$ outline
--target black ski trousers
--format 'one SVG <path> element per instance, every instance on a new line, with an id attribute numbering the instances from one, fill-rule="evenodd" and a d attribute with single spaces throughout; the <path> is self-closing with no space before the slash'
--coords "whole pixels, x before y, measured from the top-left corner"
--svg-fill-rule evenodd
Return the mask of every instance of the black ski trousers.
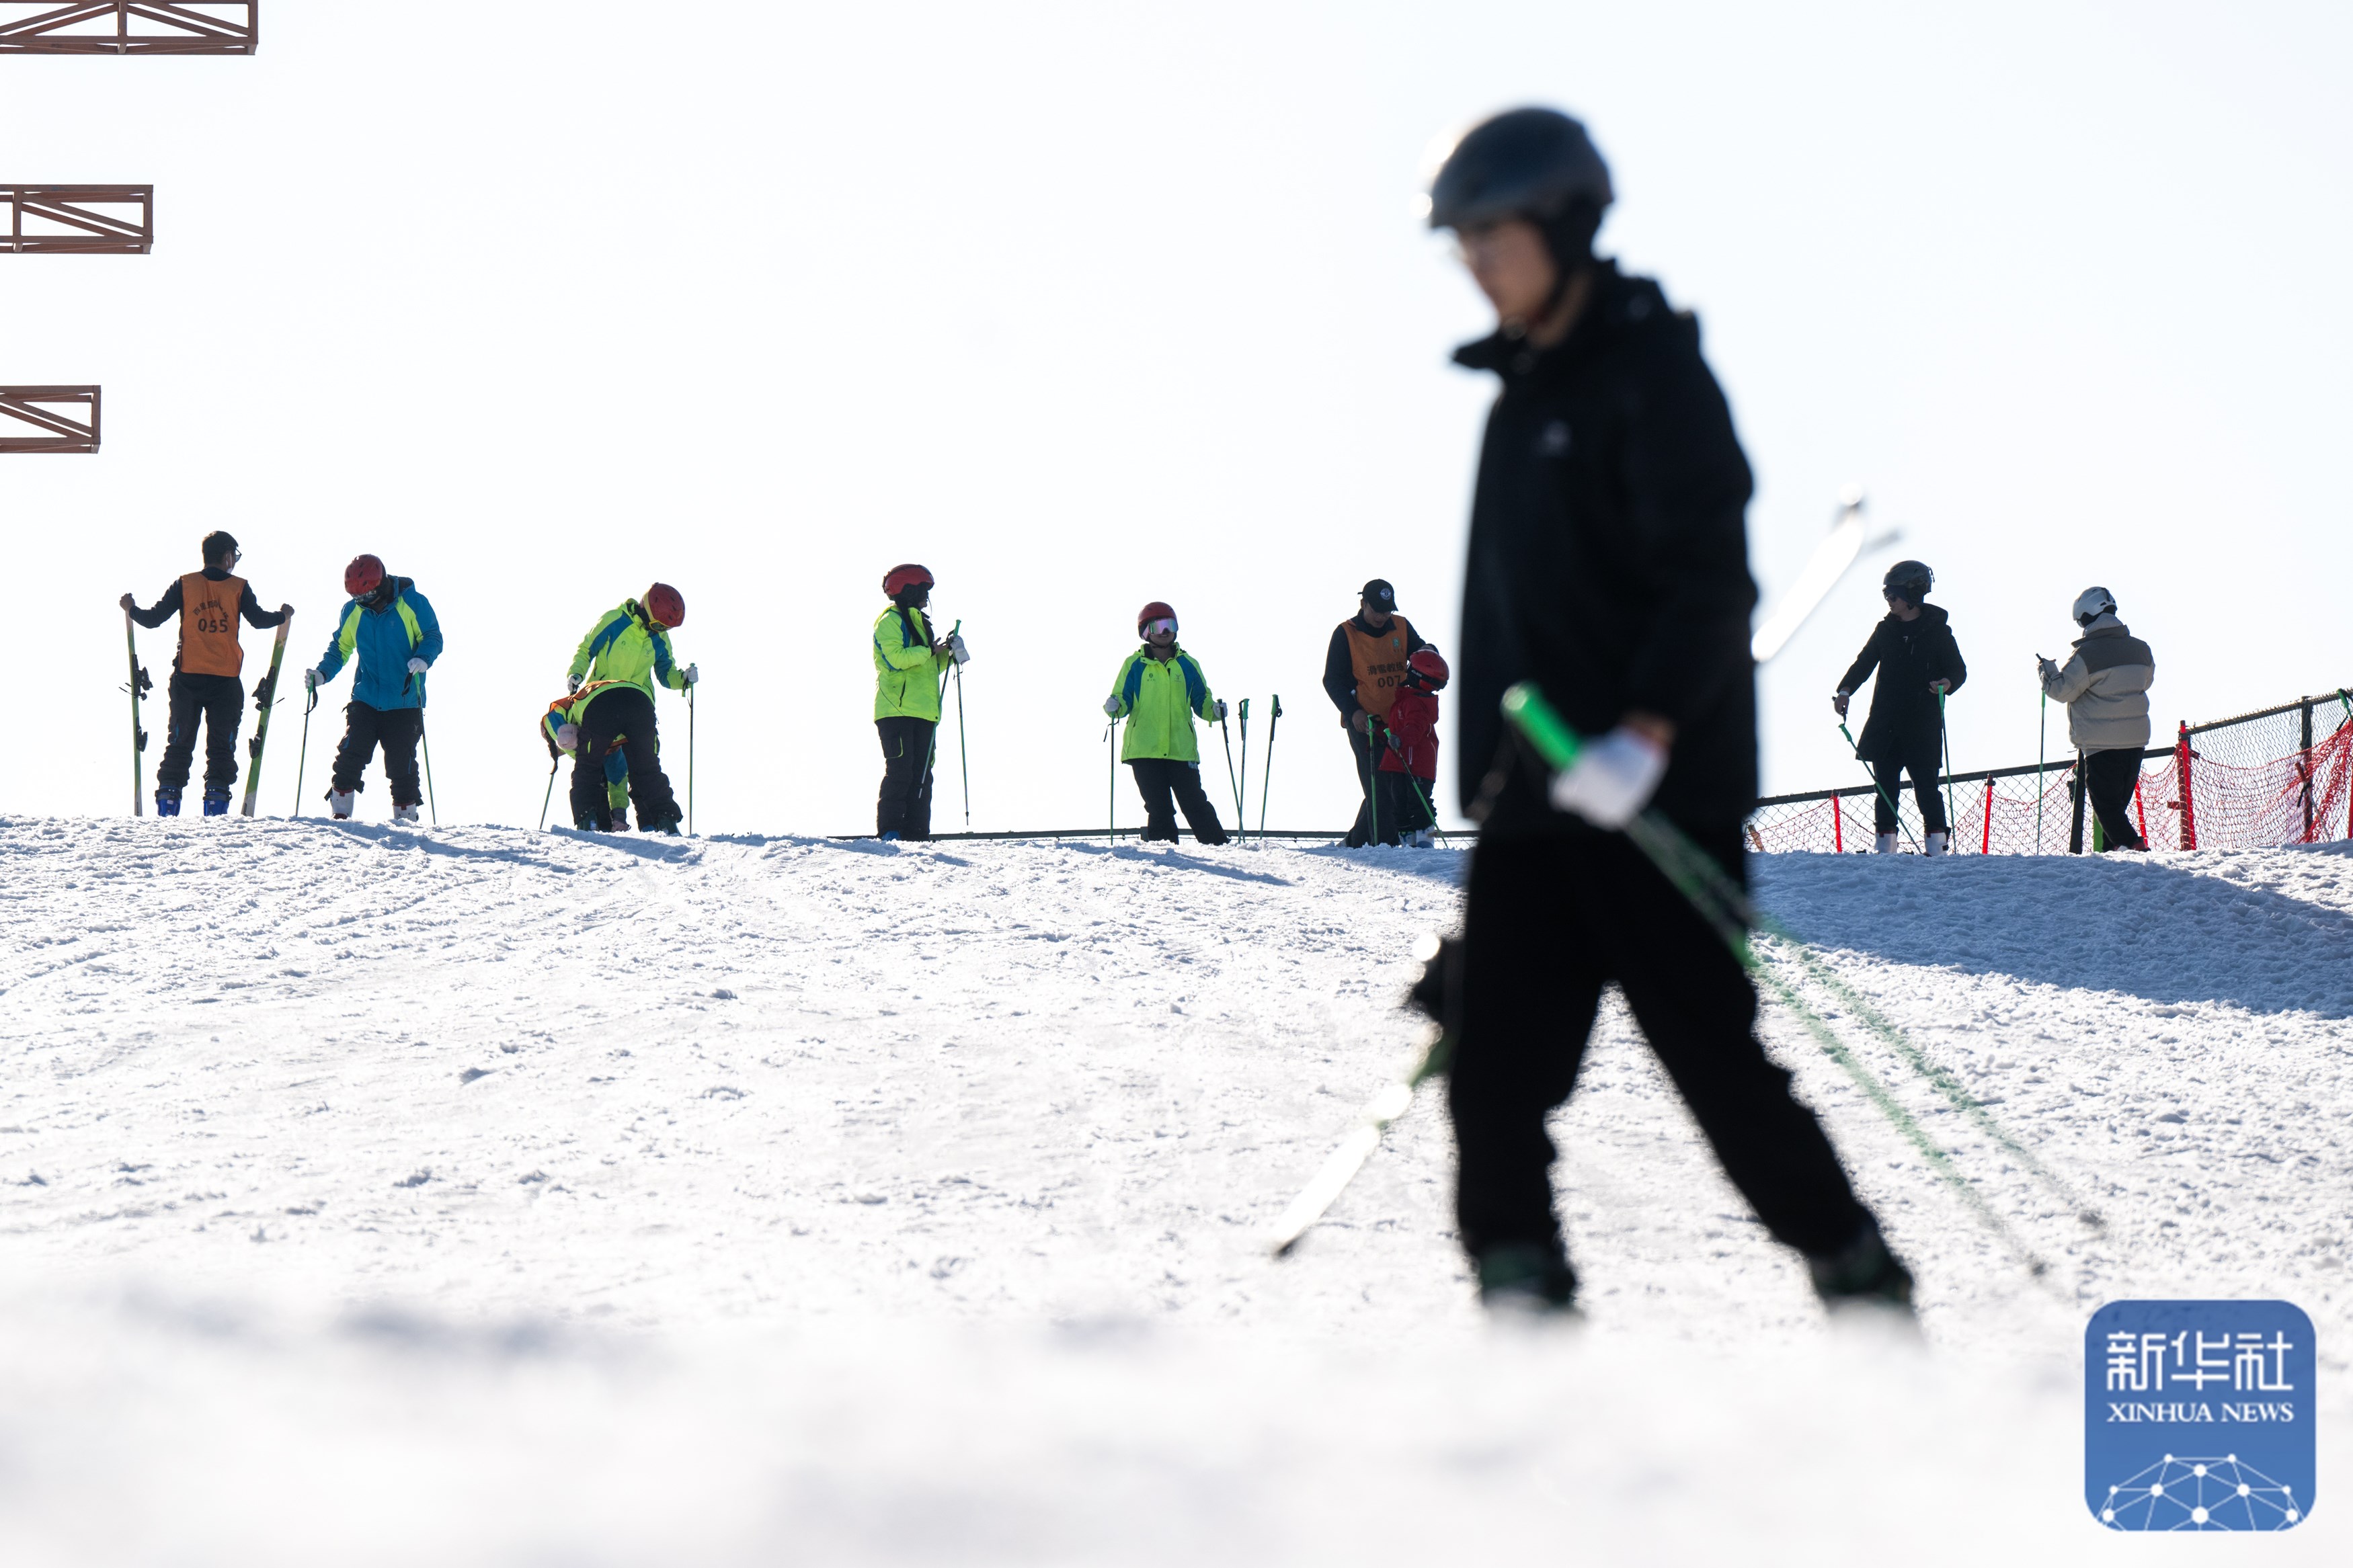
<path id="1" fill-rule="evenodd" d="M 420 707 L 380 710 L 354 700 L 346 706 L 347 730 L 337 752 L 331 777 L 331 791 L 339 794 L 364 790 L 363 773 L 381 745 L 385 769 L 396 807 L 423 804 L 417 753 L 424 720 Z"/>
<path id="2" fill-rule="evenodd" d="M 2147 847 L 2132 817 L 2133 795 L 2140 779 L 2143 748 L 2098 750 L 2086 754 L 2084 761 L 2085 792 L 2109 847 L 2137 849 Z"/>
<path id="3" fill-rule="evenodd" d="M 934 778 L 932 765 L 936 722 L 912 717 L 890 717 L 875 721 L 885 764 L 877 804 L 877 834 L 897 832 L 902 839 L 920 840 L 930 838 Z"/>
<path id="4" fill-rule="evenodd" d="M 205 782 L 207 790 L 228 791 L 238 776 L 236 749 L 245 693 L 240 680 L 233 676 L 174 672 L 167 686 L 171 726 L 156 778 L 158 791 L 183 792 L 190 775 L 198 723 L 201 720 L 206 731 Z"/>
<path id="5" fill-rule="evenodd" d="M 603 831 L 628 827 L 628 809 L 613 807 L 607 784 L 625 784 L 627 799 L 635 805 L 639 828 L 656 832 L 683 817 L 660 762 L 657 718 L 652 698 L 634 687 L 616 687 L 601 692 L 589 702 L 581 719 L 569 795 L 575 826 Z"/>
<path id="6" fill-rule="evenodd" d="M 1203 788 L 1199 764 L 1175 760 L 1138 758 L 1129 762 L 1147 816 L 1143 839 L 1177 841 L 1176 814 L 1180 808 L 1198 842 L 1208 846 L 1227 843 L 1228 836 Z"/>
<path id="7" fill-rule="evenodd" d="M 1560 1245 L 1548 1171 L 1556 1152 L 1546 1130 L 1546 1115 L 1571 1095 L 1605 984 L 1617 983 L 1651 1048 L 1735 1184 L 1776 1238 L 1809 1256 L 1835 1252 L 1853 1241 L 1867 1217 L 1815 1115 L 1791 1096 L 1788 1074 L 1769 1059 L 1753 1032 L 1757 1002 L 1746 970 L 1683 896 L 1622 835 L 1483 839 L 1473 853 L 1468 889 L 1456 1051 L 1448 1090 L 1461 1162 L 1456 1207 L 1461 1242 L 1474 1258 L 1501 1244 Z M 1739 876 L 1738 827 L 1701 837 L 1701 847 Z"/>
<path id="8" fill-rule="evenodd" d="M 1904 740 L 1893 756 L 1874 761 L 1870 764 L 1877 787 L 1874 797 L 1874 820 L 1878 834 L 1897 833 L 1900 825 L 1894 805 L 1900 798 L 1900 776 L 1907 773 L 1912 780 L 1926 834 L 1949 831 L 1943 798 L 1936 784 L 1942 771 L 1941 736 L 1934 732 Z"/>

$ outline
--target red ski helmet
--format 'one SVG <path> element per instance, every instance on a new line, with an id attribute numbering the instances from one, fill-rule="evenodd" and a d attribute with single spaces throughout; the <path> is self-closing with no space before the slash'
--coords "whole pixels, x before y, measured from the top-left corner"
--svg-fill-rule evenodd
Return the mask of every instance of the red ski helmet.
<path id="1" fill-rule="evenodd" d="M 935 585 L 935 580 L 926 567 L 915 563 L 904 563 L 892 568 L 882 580 L 882 590 L 887 596 L 895 599 L 907 588 L 917 585 L 928 587 Z"/>
<path id="2" fill-rule="evenodd" d="M 364 597 L 373 593 L 381 585 L 385 574 L 384 564 L 379 558 L 371 553 L 356 555 L 347 566 L 344 574 L 344 586 L 348 596 L 356 599 Z"/>
<path id="3" fill-rule="evenodd" d="M 1451 679 L 1451 670 L 1441 655 L 1433 647 L 1425 647 L 1413 654 L 1408 660 L 1408 668 L 1411 674 L 1419 677 L 1433 690 L 1443 689 Z"/>
<path id="4" fill-rule="evenodd" d="M 656 581 L 647 591 L 641 603 L 649 618 L 666 630 L 682 626 L 685 610 L 682 596 L 675 587 Z"/>
<path id="5" fill-rule="evenodd" d="M 1142 636 L 1144 626 L 1152 620 L 1164 618 L 1173 621 L 1177 619 L 1176 614 L 1171 605 L 1162 601 L 1152 601 L 1144 605 L 1137 615 L 1137 635 Z"/>

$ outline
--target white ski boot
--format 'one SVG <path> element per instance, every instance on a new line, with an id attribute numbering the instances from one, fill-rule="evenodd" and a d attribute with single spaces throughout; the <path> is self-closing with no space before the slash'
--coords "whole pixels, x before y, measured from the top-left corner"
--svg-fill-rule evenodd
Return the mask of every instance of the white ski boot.
<path id="1" fill-rule="evenodd" d="M 1874 852 L 1880 854 L 1893 854 L 1897 852 L 1898 836 L 1893 833 L 1877 834 L 1875 842 Z"/>
<path id="2" fill-rule="evenodd" d="M 1434 829 L 1427 827 L 1416 831 L 1410 840 L 1412 847 L 1419 848 L 1430 848 L 1435 847 L 1435 837 Z"/>
<path id="3" fill-rule="evenodd" d="M 393 821 L 396 826 L 417 826 L 420 822 L 419 807 L 416 803 L 403 805 L 396 804 Z"/>
<path id="4" fill-rule="evenodd" d="M 1949 853 L 1948 835 L 1942 832 L 1930 832 L 1925 839 L 1925 852 L 1927 857 L 1937 857 Z"/>
<path id="5" fill-rule="evenodd" d="M 334 820 L 350 820 L 355 808 L 356 791 L 338 793 L 331 790 L 326 797 Z"/>

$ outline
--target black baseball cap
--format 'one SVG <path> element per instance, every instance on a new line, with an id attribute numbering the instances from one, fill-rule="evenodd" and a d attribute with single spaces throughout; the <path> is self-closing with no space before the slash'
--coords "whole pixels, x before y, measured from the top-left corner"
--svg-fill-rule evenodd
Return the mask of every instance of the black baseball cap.
<path id="1" fill-rule="evenodd" d="M 1395 611 L 1397 607 L 1394 588 L 1388 581 L 1376 578 L 1366 583 L 1361 591 L 1361 598 L 1387 611 Z"/>

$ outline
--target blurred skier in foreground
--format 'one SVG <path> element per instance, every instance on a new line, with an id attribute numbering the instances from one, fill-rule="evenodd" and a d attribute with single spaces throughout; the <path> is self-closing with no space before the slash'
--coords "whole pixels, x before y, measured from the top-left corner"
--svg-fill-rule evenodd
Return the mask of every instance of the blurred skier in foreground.
<path id="1" fill-rule="evenodd" d="M 1926 856 L 1947 853 L 1950 829 L 1937 782 L 1943 771 L 1944 729 L 1943 700 L 1965 682 L 1968 674 L 1945 610 L 1924 601 L 1935 580 L 1932 569 L 1918 561 L 1904 561 L 1888 569 L 1882 594 L 1889 608 L 1841 681 L 1831 704 L 1843 721 L 1852 694 L 1877 670 L 1870 712 L 1857 744 L 1857 755 L 1873 771 L 1875 785 L 1876 852 L 1894 853 L 1900 824 L 1895 806 L 1904 773 L 1910 775 L 1923 822 Z"/>
<path id="2" fill-rule="evenodd" d="M 575 827 L 585 831 L 628 831 L 628 805 L 634 801 L 641 830 L 676 836 L 683 815 L 661 764 L 654 690 L 656 682 L 684 693 L 699 681 L 699 667 L 676 665 L 669 634 L 684 621 L 683 597 L 674 587 L 657 581 L 640 599 L 628 599 L 601 617 L 580 642 L 567 673 L 569 742 L 557 745 L 575 757 L 568 795 Z"/>
<path id="3" fill-rule="evenodd" d="M 353 700 L 346 707 L 347 730 L 334 760 L 327 799 L 335 820 L 350 819 L 364 782 L 362 774 L 380 745 L 392 794 L 395 824 L 416 826 L 424 796 L 416 754 L 422 733 L 426 673 L 443 649 L 443 637 L 432 607 L 408 578 L 389 576 L 379 557 L 363 552 L 347 565 L 344 584 L 349 597 L 321 663 L 305 673 L 305 689 L 313 691 L 332 680 L 346 660 L 356 660 Z"/>
<path id="4" fill-rule="evenodd" d="M 2147 693 L 2154 678 L 2154 652 L 2116 617 L 2115 599 L 2105 587 L 2086 589 L 2073 605 L 2073 616 L 2084 632 L 2064 668 L 2037 655 L 2042 688 L 2052 700 L 2066 704 L 2071 741 L 2083 757 L 2085 789 L 2108 847 L 2145 853 L 2148 847 L 2130 818 L 2132 799 L 2151 733 Z"/>
<path id="5" fill-rule="evenodd" d="M 1128 719 L 1120 758 L 1129 765 L 1147 815 L 1143 839 L 1176 841 L 1176 815 L 1180 808 L 1198 844 L 1221 845 L 1229 839 L 1201 784 L 1194 717 L 1216 723 L 1226 719 L 1227 703 L 1213 697 L 1198 662 L 1176 645 L 1178 621 L 1171 605 L 1154 600 L 1138 612 L 1137 633 L 1145 644 L 1123 663 L 1102 709 L 1110 720 Z"/>
<path id="6" fill-rule="evenodd" d="M 176 578 L 151 609 L 140 609 L 131 593 L 122 595 L 120 605 L 141 626 L 153 630 L 175 613 L 181 617 L 180 638 L 168 687 L 170 723 L 166 746 L 157 772 L 154 797 L 157 816 L 177 816 L 192 764 L 196 731 L 200 720 L 207 731 L 203 815 L 226 816 L 238 772 L 236 749 L 244 696 L 238 621 L 264 629 L 279 626 L 293 612 L 290 604 L 274 612 L 262 611 L 249 584 L 232 573 L 242 553 L 234 536 L 217 530 L 200 542 L 201 571 Z"/>
<path id="7" fill-rule="evenodd" d="M 1744 514 L 1752 481 L 1723 396 L 1700 354 L 1696 322 L 1670 306 L 1654 282 L 1625 276 L 1590 247 L 1612 191 L 1605 165 L 1577 121 L 1532 108 L 1490 119 L 1459 142 L 1432 184 L 1430 225 L 1455 230 L 1466 265 L 1500 319 L 1494 334 L 1456 351 L 1457 363 L 1500 376 L 1476 477 L 1462 618 L 1460 792 L 1483 829 L 1470 868 L 1460 969 L 1442 1005 L 1457 1034 L 1449 1099 L 1460 1152 L 1458 1226 L 1488 1305 L 1567 1310 L 1577 1289 L 1554 1212 L 1546 1115 L 1571 1093 L 1603 988 L 1613 981 L 1731 1178 L 1774 1236 L 1804 1255 L 1822 1299 L 1909 1307 L 1912 1280 L 1854 1194 L 1826 1135 L 1753 1034 L 1757 999 L 1739 962 L 1690 903 L 1617 829 L 1651 803 L 1735 878 L 1746 880 L 1740 826 L 1757 794 L 1756 729 Z M 1531 679 L 1588 742 L 1574 766 L 1554 778 L 1507 731 L 1498 705 L 1507 687 Z"/>

